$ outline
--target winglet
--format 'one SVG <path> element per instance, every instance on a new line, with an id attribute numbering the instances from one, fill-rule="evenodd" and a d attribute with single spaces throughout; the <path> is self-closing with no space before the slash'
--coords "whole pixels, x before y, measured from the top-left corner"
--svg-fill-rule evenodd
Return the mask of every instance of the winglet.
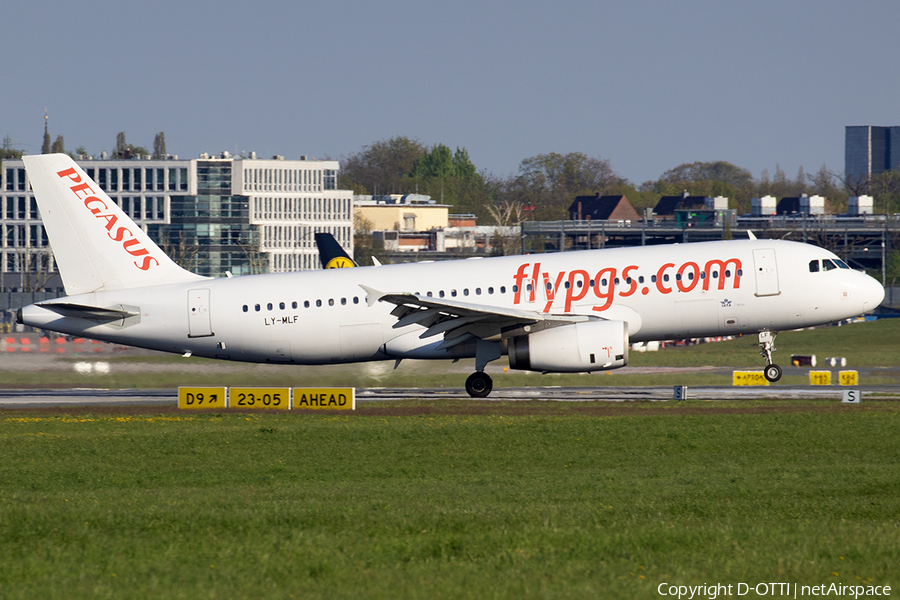
<path id="1" fill-rule="evenodd" d="M 377 302 L 383 297 L 388 294 L 384 293 L 362 284 L 359 284 L 360 286 L 367 294 L 366 300 L 369 307 L 373 306 Z"/>

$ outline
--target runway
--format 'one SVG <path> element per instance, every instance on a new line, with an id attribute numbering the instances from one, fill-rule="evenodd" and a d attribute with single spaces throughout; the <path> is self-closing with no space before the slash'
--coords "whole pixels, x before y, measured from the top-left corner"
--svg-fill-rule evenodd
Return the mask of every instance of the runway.
<path id="1" fill-rule="evenodd" d="M 674 389 L 668 386 L 644 387 L 605 386 L 601 387 L 540 387 L 496 388 L 487 399 L 471 399 L 462 388 L 356 388 L 357 404 L 409 400 L 466 400 L 495 402 L 506 401 L 589 402 L 675 402 Z M 137 405 L 171 407 L 177 406 L 177 389 L 83 389 L 0 390 L 0 409 L 60 407 L 113 406 L 132 406 Z M 687 388 L 687 400 L 707 400 L 712 401 L 774 399 L 831 399 L 841 402 L 843 388 L 838 386 L 747 386 L 740 387 L 719 386 L 699 386 Z M 900 396 L 900 385 L 880 386 L 859 386 L 863 399 L 881 396 Z"/>

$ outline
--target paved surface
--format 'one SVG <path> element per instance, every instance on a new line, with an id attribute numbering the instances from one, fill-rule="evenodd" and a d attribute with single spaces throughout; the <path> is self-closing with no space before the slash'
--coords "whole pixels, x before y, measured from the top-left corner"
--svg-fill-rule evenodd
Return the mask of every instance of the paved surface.
<path id="1" fill-rule="evenodd" d="M 0 408 L 36 408 L 60 406 L 118 406 L 141 405 L 172 407 L 177 406 L 177 389 L 104 390 L 100 389 L 48 389 L 44 390 L 0 390 Z M 535 401 L 595 402 L 674 401 L 673 387 L 530 387 L 526 388 L 496 388 L 489 397 L 480 401 Z M 754 387 L 688 387 L 686 399 L 720 400 L 751 400 L 765 398 L 792 399 L 841 399 L 843 388 L 836 386 L 772 386 Z M 359 388 L 356 393 L 358 403 L 404 400 L 465 400 L 470 398 L 462 388 Z M 859 386 L 864 397 L 900 396 L 900 386 Z"/>

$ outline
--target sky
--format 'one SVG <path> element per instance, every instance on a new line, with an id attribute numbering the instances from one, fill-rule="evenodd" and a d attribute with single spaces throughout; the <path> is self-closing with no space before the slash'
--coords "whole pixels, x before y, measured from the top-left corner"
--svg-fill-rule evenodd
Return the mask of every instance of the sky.
<path id="1" fill-rule="evenodd" d="M 779 167 L 793 179 L 801 166 L 808 172 L 844 169 L 844 128 L 848 125 L 900 126 L 899 3 L 895 1 L 822 2 L 814 0 L 734 2 L 705 0 L 604 2 L 600 1 L 521 2 L 500 0 L 457 0 L 450 2 L 355 0 L 300 2 L 293 0 L 164 0 L 135 3 L 108 0 L 62 1 L 28 0 L 3 7 L 4 60 L 0 61 L 0 136 L 27 153 L 40 153 L 46 108 L 51 139 L 63 134 L 68 151 L 83 146 L 91 155 L 114 149 L 117 132 L 125 131 L 127 142 L 152 149 L 155 134 L 164 131 L 168 152 L 184 159 L 222 151 L 338 159 L 395 136 L 407 136 L 424 144 L 466 148 L 477 169 L 502 178 L 518 172 L 521 160 L 541 154 L 579 152 L 609 161 L 616 173 L 638 185 L 686 162 L 724 160 L 749 170 L 756 178 Z"/>

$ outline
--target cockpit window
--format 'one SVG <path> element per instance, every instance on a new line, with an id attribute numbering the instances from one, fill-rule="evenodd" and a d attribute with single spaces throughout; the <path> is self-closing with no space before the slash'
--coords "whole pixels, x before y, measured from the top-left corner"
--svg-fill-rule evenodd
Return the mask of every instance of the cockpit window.
<path id="1" fill-rule="evenodd" d="M 849 265 L 848 265 L 843 261 L 839 259 L 835 259 L 834 261 L 838 266 L 839 268 L 844 269 L 850 269 Z"/>
<path id="2" fill-rule="evenodd" d="M 835 264 L 831 259 L 823 259 L 822 262 L 823 269 L 824 271 L 828 271 L 839 268 Z"/>
<path id="3" fill-rule="evenodd" d="M 818 272 L 819 270 L 819 262 L 817 259 L 815 260 L 810 261 L 809 266 L 809 271 L 812 272 Z"/>

